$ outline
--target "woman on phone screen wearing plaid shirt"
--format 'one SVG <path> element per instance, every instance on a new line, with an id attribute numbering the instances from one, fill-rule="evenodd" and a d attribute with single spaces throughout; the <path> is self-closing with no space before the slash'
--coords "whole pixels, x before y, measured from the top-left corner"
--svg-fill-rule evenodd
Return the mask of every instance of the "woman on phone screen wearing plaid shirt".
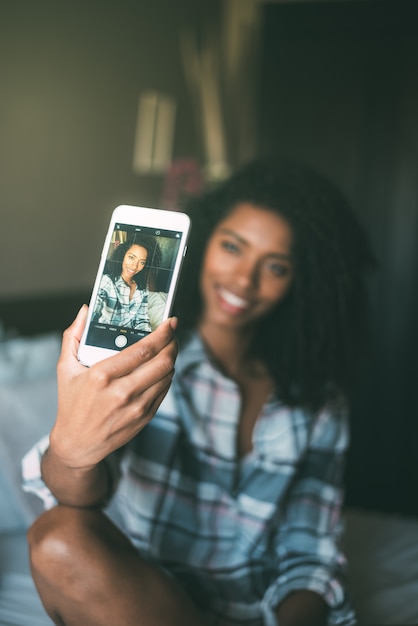
<path id="1" fill-rule="evenodd" d="M 148 308 L 148 281 L 150 272 L 157 272 L 161 262 L 161 252 L 155 238 L 142 235 L 134 235 L 116 247 L 111 256 L 107 261 L 96 300 L 93 320 L 99 323 L 112 324 L 121 327 L 147 332 L 151 332 Z"/>

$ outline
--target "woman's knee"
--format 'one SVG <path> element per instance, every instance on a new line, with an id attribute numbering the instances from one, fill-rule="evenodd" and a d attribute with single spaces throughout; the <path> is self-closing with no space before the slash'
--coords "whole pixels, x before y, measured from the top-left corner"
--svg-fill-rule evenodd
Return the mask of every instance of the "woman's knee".
<path id="1" fill-rule="evenodd" d="M 85 551 L 84 547 L 88 541 L 89 526 L 94 525 L 94 517 L 103 515 L 99 512 L 87 511 L 59 505 L 39 516 L 29 529 L 27 534 L 31 567 L 34 572 L 42 572 L 49 578 L 53 578 L 56 567 L 61 569 L 63 563 L 67 569 L 71 567 L 71 563 L 81 564 L 82 556 Z"/>

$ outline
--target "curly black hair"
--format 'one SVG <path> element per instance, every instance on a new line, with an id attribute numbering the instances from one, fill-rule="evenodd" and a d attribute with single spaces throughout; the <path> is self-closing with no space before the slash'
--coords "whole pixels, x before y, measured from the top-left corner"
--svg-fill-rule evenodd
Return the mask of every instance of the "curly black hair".
<path id="1" fill-rule="evenodd" d="M 219 186 L 191 200 L 185 210 L 191 217 L 192 227 L 188 250 L 176 299 L 175 313 L 179 318 L 179 332 L 185 333 L 197 327 L 203 304 L 200 289 L 200 274 L 207 243 L 216 226 L 237 205 L 245 202 L 273 211 L 290 223 L 293 233 L 294 282 L 286 298 L 262 319 L 249 350 L 264 362 L 274 379 L 278 396 L 287 404 L 316 410 L 343 394 L 349 400 L 357 366 L 368 331 L 368 311 L 365 271 L 374 266 L 374 258 L 366 233 L 338 188 L 330 181 L 306 166 L 273 158 L 263 158 L 245 165 Z"/>
<path id="2" fill-rule="evenodd" d="M 127 251 L 134 245 L 138 245 L 146 249 L 148 253 L 146 263 L 142 271 L 138 272 L 133 278 L 140 289 L 144 289 L 148 286 L 150 277 L 156 278 L 158 272 L 161 267 L 161 263 L 162 255 L 160 247 L 156 239 L 152 236 L 136 233 L 129 236 L 127 240 L 123 243 L 119 244 L 110 257 L 106 262 L 104 270 L 104 274 L 108 274 L 114 282 L 121 275 L 122 269 L 122 262 Z"/>

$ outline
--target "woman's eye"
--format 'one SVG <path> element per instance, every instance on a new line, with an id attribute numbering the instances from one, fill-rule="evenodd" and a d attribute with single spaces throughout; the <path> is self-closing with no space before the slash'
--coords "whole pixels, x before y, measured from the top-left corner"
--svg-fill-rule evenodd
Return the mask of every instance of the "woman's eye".
<path id="1" fill-rule="evenodd" d="M 289 270 L 290 269 L 286 266 L 278 263 L 271 263 L 268 267 L 269 269 L 274 275 L 278 277 L 282 277 L 288 274 Z"/>
<path id="2" fill-rule="evenodd" d="M 224 250 L 231 253 L 235 253 L 239 252 L 239 248 L 238 245 L 230 241 L 222 241 L 221 245 Z"/>

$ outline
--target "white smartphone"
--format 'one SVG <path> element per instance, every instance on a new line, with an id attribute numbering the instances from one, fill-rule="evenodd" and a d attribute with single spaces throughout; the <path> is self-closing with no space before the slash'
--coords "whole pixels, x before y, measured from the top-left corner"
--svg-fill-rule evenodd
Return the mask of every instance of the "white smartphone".
<path id="1" fill-rule="evenodd" d="M 187 248 L 187 241 L 190 229 L 190 219 L 186 214 L 174 211 L 125 205 L 120 205 L 113 211 L 105 240 L 97 274 L 91 297 L 87 321 L 78 352 L 79 361 L 88 366 L 112 355 L 148 335 L 170 314 L 181 267 Z"/>

